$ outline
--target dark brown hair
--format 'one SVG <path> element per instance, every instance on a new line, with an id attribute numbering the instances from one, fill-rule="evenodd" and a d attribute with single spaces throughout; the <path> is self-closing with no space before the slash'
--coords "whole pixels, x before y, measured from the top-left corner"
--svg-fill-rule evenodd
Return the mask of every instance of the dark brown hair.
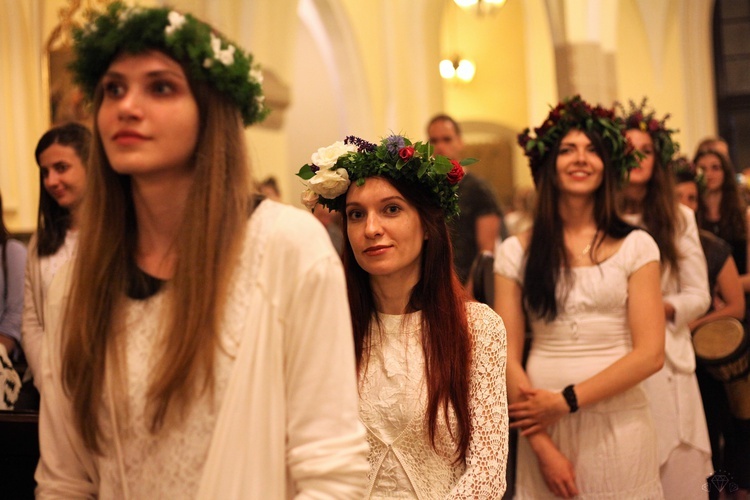
<path id="1" fill-rule="evenodd" d="M 572 279 L 564 241 L 563 224 L 559 214 L 559 191 L 557 180 L 556 161 L 564 135 L 558 141 L 537 170 L 534 179 L 538 191 L 537 202 L 529 245 L 526 253 L 527 257 L 522 292 L 525 307 L 533 316 L 551 321 L 557 317 L 558 311 L 557 288 L 559 283 L 569 284 L 568 280 Z M 623 238 L 634 228 L 625 222 L 617 215 L 616 206 L 617 189 L 621 180 L 619 171 L 611 165 L 608 153 L 600 136 L 595 133 L 581 131 L 589 138 L 604 166 L 602 183 L 594 193 L 594 216 L 600 237 L 592 246 L 591 256 L 604 239 L 604 235 L 619 239 Z"/>
<path id="2" fill-rule="evenodd" d="M 438 415 L 441 412 L 447 425 L 450 407 L 456 415 L 458 435 L 453 437 L 457 443 L 457 461 L 465 459 L 471 434 L 471 425 L 468 405 L 472 342 L 468 328 L 464 293 L 453 268 L 453 260 L 450 239 L 443 211 L 423 187 L 386 178 L 417 210 L 427 237 L 422 252 L 420 279 L 412 290 L 408 308 L 410 312 L 422 311 L 422 345 L 425 362 L 425 377 L 428 395 L 427 418 L 430 439 L 434 449 Z M 345 245 L 343 258 L 352 318 L 357 366 L 360 374 L 366 365 L 369 355 L 370 331 L 377 312 L 369 275 L 356 261 L 349 239 L 345 237 Z M 344 217 L 345 231 L 348 220 Z"/>
<path id="3" fill-rule="evenodd" d="M 44 179 L 40 168 L 39 175 L 39 200 L 38 217 L 36 234 L 37 238 L 36 243 L 37 254 L 41 257 L 55 254 L 65 240 L 66 235 L 71 223 L 69 210 L 59 205 L 44 187 Z M 88 161 L 92 135 L 88 128 L 78 123 L 70 123 L 49 129 L 40 139 L 35 149 L 36 164 L 40 166 L 40 155 L 51 146 L 57 144 L 73 148 L 85 168 Z"/>
<path id="4" fill-rule="evenodd" d="M 720 218 L 718 222 L 719 230 L 718 236 L 728 241 L 747 239 L 747 232 L 745 222 L 745 204 L 739 190 L 732 161 L 721 153 L 714 150 L 705 150 L 697 152 L 692 163 L 696 165 L 701 158 L 711 155 L 719 159 L 724 176 L 723 182 L 721 186 L 721 197 L 719 209 Z M 699 210 L 697 217 L 700 228 L 707 228 L 710 224 L 706 219 L 705 210 Z"/>

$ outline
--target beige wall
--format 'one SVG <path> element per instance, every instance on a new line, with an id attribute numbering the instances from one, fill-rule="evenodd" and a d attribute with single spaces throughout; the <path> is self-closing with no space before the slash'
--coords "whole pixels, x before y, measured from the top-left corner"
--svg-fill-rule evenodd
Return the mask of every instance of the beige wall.
<path id="1" fill-rule="evenodd" d="M 648 97 L 660 113 L 671 112 L 685 149 L 691 150 L 698 138 L 716 130 L 710 58 L 710 18 L 713 0 L 612 0 L 602 7 L 601 0 L 566 2 L 564 11 L 556 0 L 509 0 L 500 12 L 482 18 L 460 11 L 447 0 L 304 0 L 322 17 L 316 39 L 311 33 L 300 35 L 299 0 L 172 0 L 170 4 L 201 15 L 243 45 L 251 48 L 257 59 L 288 85 L 292 97 L 281 129 L 253 128 L 247 133 L 256 177 L 275 174 L 282 185 L 286 201 L 296 203 L 300 189 L 292 174 L 312 152 L 311 147 L 338 140 L 342 132 L 359 134 L 373 140 L 392 131 L 423 138 L 425 121 L 433 114 L 444 110 L 462 120 L 516 131 L 539 122 L 558 98 L 553 32 L 567 40 L 591 39 L 613 58 L 617 99 Z M 4 110 L 0 123 L 0 184 L 6 204 L 5 219 L 13 230 L 32 230 L 35 223 L 38 183 L 32 152 L 37 139 L 47 127 L 42 45 L 53 28 L 62 0 L 0 0 L 0 108 Z M 464 86 L 441 80 L 437 71 L 438 60 L 458 52 L 475 60 L 478 70 L 474 81 Z M 514 148 L 512 170 L 515 185 L 530 185 L 526 163 L 518 148 Z M 322 61 L 327 49 L 334 65 L 321 64 L 317 80 L 314 68 L 304 67 L 312 60 Z M 315 107 L 310 103 L 326 92 L 321 86 L 338 80 L 339 86 Z M 300 49 L 298 36 L 307 36 L 307 45 Z M 575 27 L 582 16 L 589 16 L 581 29 Z M 161 4 L 160 0 L 141 0 L 141 4 Z M 599 12 L 600 23 L 590 17 L 590 12 Z M 560 34 L 566 24 L 573 32 Z"/>

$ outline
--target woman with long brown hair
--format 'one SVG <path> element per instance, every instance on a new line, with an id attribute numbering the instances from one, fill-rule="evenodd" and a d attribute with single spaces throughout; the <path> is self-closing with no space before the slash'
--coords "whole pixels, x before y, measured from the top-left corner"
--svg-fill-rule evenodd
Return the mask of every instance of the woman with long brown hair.
<path id="1" fill-rule="evenodd" d="M 657 430 L 660 476 L 666 498 L 683 499 L 700 497 L 705 479 L 711 472 L 711 452 L 698 384 L 695 374 L 695 358 L 689 324 L 705 313 L 710 304 L 706 260 L 701 247 L 695 217 L 691 210 L 679 204 L 675 197 L 672 176 L 667 167 L 678 147 L 671 137 L 674 131 L 665 125 L 669 115 L 658 120 L 655 111 L 648 109 L 645 98 L 639 105 L 631 102 L 629 111 L 623 110 L 621 119 L 626 129 L 626 136 L 636 150 L 640 152 L 639 167 L 631 172 L 628 182 L 621 191 L 621 204 L 627 221 L 645 229 L 654 237 L 661 253 L 661 288 L 663 300 L 662 316 L 665 321 L 665 366 L 644 383 Z"/>
<path id="2" fill-rule="evenodd" d="M 701 196 L 701 205 L 696 214 L 699 227 L 709 231 L 732 246 L 734 259 L 743 282 L 743 287 L 746 293 L 750 291 L 750 275 L 748 275 L 748 266 L 747 209 L 736 179 L 734 167 L 727 156 L 716 150 L 698 150 L 693 160 L 696 169 L 702 173 L 705 183 L 705 187 Z"/>
<path id="3" fill-rule="evenodd" d="M 651 236 L 621 220 L 615 208 L 616 188 L 636 162 L 610 109 L 590 106 L 577 95 L 558 104 L 531 136 L 528 129 L 518 137 L 528 159 L 539 194 L 532 229 L 502 242 L 495 260 L 497 312 L 505 318 L 508 331 L 508 384 L 511 426 L 521 430 L 517 456 L 516 499 L 545 499 L 551 497 L 605 499 L 622 498 L 661 499 L 653 424 L 641 382 L 660 368 L 663 362 L 663 325 L 659 284 L 658 250 Z M 527 364 L 523 365 L 526 318 L 533 334 Z"/>
<path id="4" fill-rule="evenodd" d="M 86 187 L 86 165 L 89 156 L 91 137 L 89 129 L 79 123 L 69 123 L 51 129 L 44 133 L 37 143 L 35 157 L 39 170 L 40 193 L 37 228 L 30 241 L 30 249 L 25 276 L 22 339 L 23 348 L 30 371 L 25 376 L 26 381 L 32 376 L 36 388 L 41 389 L 42 342 L 44 337 L 45 323 L 44 313 L 47 291 L 58 270 L 74 257 L 77 246 L 82 202 Z"/>
<path id="5" fill-rule="evenodd" d="M 378 145 L 353 137 L 319 150 L 299 173 L 309 184 L 303 198 L 311 209 L 317 203 L 344 213 L 346 239 L 343 257 L 351 311 L 360 391 L 360 418 L 366 427 L 370 448 L 367 498 L 500 498 L 505 488 L 505 460 L 507 452 L 507 419 L 505 395 L 505 330 L 501 319 L 487 306 L 466 300 L 452 264 L 451 247 L 446 218 L 458 213 L 456 186 L 464 172 L 460 164 L 441 156 L 431 157 L 428 144 L 413 143 L 401 136 L 389 136 Z"/>
<path id="6" fill-rule="evenodd" d="M 49 295 L 49 320 L 40 421 L 41 460 L 37 471 L 38 497 L 171 498 L 285 498 L 290 496 L 356 498 L 361 494 L 366 467 L 364 431 L 356 419 L 357 401 L 352 340 L 341 264 L 324 231 L 308 213 L 251 196 L 243 127 L 263 119 L 262 90 L 251 56 L 196 18 L 163 8 L 130 8 L 119 2 L 92 16 L 88 25 L 76 32 L 74 73 L 85 91 L 93 97 L 94 139 L 77 258 L 52 286 Z"/>

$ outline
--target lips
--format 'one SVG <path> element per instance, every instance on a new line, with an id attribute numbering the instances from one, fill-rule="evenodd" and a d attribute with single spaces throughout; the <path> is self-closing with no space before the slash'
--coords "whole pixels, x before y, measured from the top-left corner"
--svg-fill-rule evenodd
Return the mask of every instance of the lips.
<path id="1" fill-rule="evenodd" d="M 375 256 L 380 255 L 392 247 L 388 245 L 376 245 L 366 248 L 363 253 L 370 256 Z"/>
<path id="2" fill-rule="evenodd" d="M 130 145 L 139 143 L 149 139 L 147 137 L 135 131 L 131 130 L 121 130 L 113 135 L 112 140 L 118 144 L 123 145 Z"/>

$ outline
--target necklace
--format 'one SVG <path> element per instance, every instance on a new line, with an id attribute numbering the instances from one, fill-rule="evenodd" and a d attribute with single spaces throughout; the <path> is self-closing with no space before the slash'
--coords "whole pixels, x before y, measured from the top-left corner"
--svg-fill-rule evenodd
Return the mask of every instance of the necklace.
<path id="1" fill-rule="evenodd" d="M 578 261 L 585 259 L 590 252 L 592 247 L 595 242 L 598 235 L 598 229 L 593 236 L 591 240 L 584 248 L 580 254 L 581 255 L 574 255 L 575 259 Z"/>

